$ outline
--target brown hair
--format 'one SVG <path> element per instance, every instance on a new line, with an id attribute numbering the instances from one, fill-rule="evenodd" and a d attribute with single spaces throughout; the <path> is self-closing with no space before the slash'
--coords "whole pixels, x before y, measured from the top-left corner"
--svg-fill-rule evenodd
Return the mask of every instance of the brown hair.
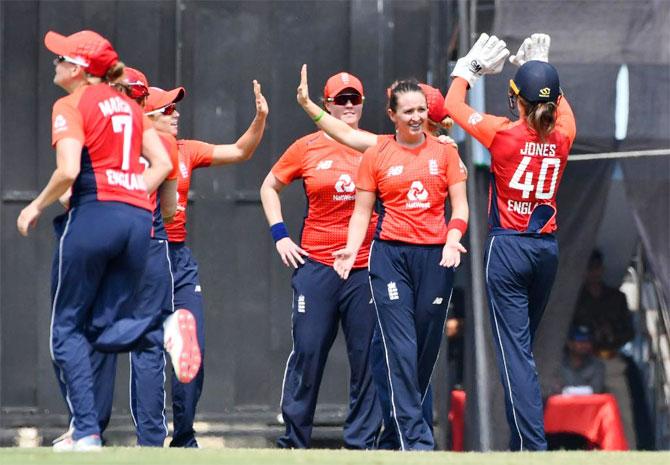
<path id="1" fill-rule="evenodd" d="M 525 111 L 525 120 L 528 125 L 538 136 L 542 143 L 550 135 L 554 128 L 556 120 L 557 103 L 553 102 L 547 102 L 529 103 L 519 95 L 519 100 Z"/>
<path id="2" fill-rule="evenodd" d="M 405 80 L 395 81 L 391 86 L 389 90 L 388 97 L 388 107 L 394 112 L 396 112 L 398 100 L 398 95 L 403 93 L 412 92 L 418 92 L 424 94 L 416 79 L 407 79 Z"/>
<path id="3" fill-rule="evenodd" d="M 131 91 L 130 86 L 125 83 L 123 79 L 124 75 L 125 66 L 123 62 L 117 61 L 116 63 L 109 67 L 105 75 L 101 79 L 101 81 L 107 83 L 118 91 L 128 96 L 130 96 Z"/>

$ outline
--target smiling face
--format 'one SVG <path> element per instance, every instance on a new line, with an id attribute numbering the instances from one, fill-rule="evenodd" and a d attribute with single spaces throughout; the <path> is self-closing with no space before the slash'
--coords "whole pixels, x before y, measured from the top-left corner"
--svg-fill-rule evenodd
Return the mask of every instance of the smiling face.
<path id="1" fill-rule="evenodd" d="M 397 101 L 395 110 L 388 108 L 388 114 L 396 128 L 397 138 L 399 142 L 411 144 L 422 143 L 424 136 L 424 125 L 428 117 L 426 99 L 423 93 L 419 91 L 410 91 L 397 94 Z"/>
<path id="2" fill-rule="evenodd" d="M 179 112 L 175 109 L 171 114 L 158 113 L 158 114 L 149 116 L 153 124 L 153 126 L 157 131 L 166 133 L 170 134 L 176 138 L 178 131 Z"/>
<path id="3" fill-rule="evenodd" d="M 363 103 L 355 104 L 351 101 L 361 101 L 361 97 L 359 93 L 352 89 L 345 89 L 337 95 L 334 101 L 325 103 L 325 107 L 332 116 L 343 121 L 351 127 L 357 129 L 361 118 L 363 105 Z"/>

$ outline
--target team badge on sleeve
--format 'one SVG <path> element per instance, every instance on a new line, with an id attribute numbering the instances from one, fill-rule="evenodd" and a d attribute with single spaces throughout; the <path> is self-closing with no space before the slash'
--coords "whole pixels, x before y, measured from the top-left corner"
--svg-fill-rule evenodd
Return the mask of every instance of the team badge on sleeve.
<path id="1" fill-rule="evenodd" d="M 58 114 L 54 119 L 53 125 L 53 129 L 54 133 L 57 133 L 62 132 L 67 130 L 68 128 L 67 122 L 64 116 L 60 114 Z"/>
<path id="2" fill-rule="evenodd" d="M 468 124 L 472 126 L 476 125 L 482 121 L 483 117 L 480 113 L 476 112 L 471 114 L 468 118 Z"/>

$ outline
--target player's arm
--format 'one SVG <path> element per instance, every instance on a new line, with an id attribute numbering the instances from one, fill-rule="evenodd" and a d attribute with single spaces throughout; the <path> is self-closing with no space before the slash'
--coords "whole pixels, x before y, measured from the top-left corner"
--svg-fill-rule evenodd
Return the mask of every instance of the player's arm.
<path id="1" fill-rule="evenodd" d="M 355 207 L 349 223 L 348 230 L 347 243 L 344 249 L 333 252 L 335 259 L 333 267 L 338 274 L 342 279 L 347 279 L 356 259 L 359 250 L 367 234 L 376 200 L 376 193 L 356 188 L 356 192 Z"/>
<path id="2" fill-rule="evenodd" d="M 266 119 L 269 111 L 267 102 L 261 91 L 261 85 L 254 79 L 253 87 L 255 98 L 256 114 L 248 129 L 234 144 L 227 144 L 215 145 L 213 149 L 213 156 L 211 166 L 218 166 L 243 162 L 249 160 L 253 155 L 262 138 L 264 132 Z"/>
<path id="3" fill-rule="evenodd" d="M 304 110 L 317 125 L 321 129 L 334 139 L 339 142 L 350 147 L 355 150 L 362 152 L 377 144 L 377 136 L 371 133 L 354 129 L 344 122 L 332 116 L 310 99 L 309 95 L 307 79 L 307 65 L 303 65 L 301 71 L 301 81 L 297 91 L 297 101 Z"/>
<path id="4" fill-rule="evenodd" d="M 507 57 L 510 53 L 506 47 L 506 43 L 494 36 L 482 33 L 467 55 L 458 60 L 451 74 L 454 79 L 450 87 L 445 100 L 445 108 L 448 114 L 467 132 L 488 148 L 491 144 L 500 125 L 506 123 L 507 119 L 479 113 L 468 105 L 465 100 L 468 86 L 472 88 L 483 75 L 500 73 Z"/>
<path id="5" fill-rule="evenodd" d="M 570 105 L 565 97 L 561 96 L 558 103 L 555 128 L 565 134 L 569 138 L 572 143 L 576 136 L 576 124 L 574 115 Z"/>
<path id="6" fill-rule="evenodd" d="M 468 83 L 464 78 L 456 77 L 453 81 L 447 93 L 445 100 L 445 108 L 454 121 L 483 145 L 488 148 L 492 143 L 496 133 L 500 129 L 510 121 L 506 118 L 498 117 L 483 113 L 480 113 L 466 103 L 466 98 Z"/>
<path id="7" fill-rule="evenodd" d="M 303 256 L 308 256 L 308 253 L 296 244 L 289 236 L 283 221 L 281 208 L 280 193 L 287 185 L 282 182 L 270 171 L 266 177 L 260 189 L 261 201 L 266 218 L 270 226 L 270 230 L 278 252 L 283 262 L 287 267 L 292 266 L 297 269 L 300 264 L 304 264 L 304 260 Z"/>
<path id="8" fill-rule="evenodd" d="M 142 153 L 151 165 L 144 170 L 143 177 L 149 194 L 154 192 L 165 179 L 171 171 L 173 167 L 167 152 L 155 129 L 151 128 L 151 123 L 145 116 L 146 120 L 142 143 Z"/>
<path id="9" fill-rule="evenodd" d="M 161 214 L 164 222 L 168 223 L 172 221 L 177 209 L 177 188 L 178 182 L 176 179 L 170 180 L 166 179 L 160 186 L 158 190 L 160 198 Z"/>
<path id="10" fill-rule="evenodd" d="M 79 174 L 80 170 L 81 151 L 83 146 L 80 140 L 73 138 L 62 138 L 56 143 L 57 161 L 57 166 L 52 175 L 48 183 L 36 198 L 26 207 L 21 212 L 17 220 L 17 227 L 19 231 L 23 236 L 27 236 L 29 228 L 35 227 L 36 223 L 44 209 L 55 202 L 70 189 Z"/>
<path id="11" fill-rule="evenodd" d="M 469 217 L 469 209 L 467 200 L 466 185 L 466 181 L 463 181 L 450 185 L 448 189 L 452 212 L 448 225 L 447 240 L 443 249 L 442 258 L 440 262 L 440 266 L 451 267 L 457 267 L 460 263 L 460 254 L 468 252 L 460 242 L 466 230 Z"/>

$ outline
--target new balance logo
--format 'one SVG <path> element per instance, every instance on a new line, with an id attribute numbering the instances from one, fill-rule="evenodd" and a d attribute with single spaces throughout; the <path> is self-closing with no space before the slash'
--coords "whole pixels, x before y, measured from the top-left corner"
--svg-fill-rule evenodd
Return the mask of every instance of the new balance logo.
<path id="1" fill-rule="evenodd" d="M 306 310 L 305 297 L 304 295 L 300 295 L 298 298 L 298 307 L 297 311 L 300 313 L 305 313 Z"/>
<path id="2" fill-rule="evenodd" d="M 430 159 L 429 162 L 429 174 L 434 175 L 438 175 L 439 173 L 438 164 L 436 159 Z"/>
<path id="3" fill-rule="evenodd" d="M 443 302 L 443 298 L 441 297 L 436 297 L 434 301 L 433 302 L 434 305 L 441 305 Z"/>
<path id="4" fill-rule="evenodd" d="M 387 285 L 388 293 L 390 301 L 391 300 L 397 300 L 399 299 L 399 295 L 397 287 L 395 282 L 389 282 Z"/>
<path id="5" fill-rule="evenodd" d="M 321 160 L 317 165 L 316 170 L 327 170 L 331 168 L 333 163 L 333 161 L 331 160 Z"/>
<path id="6" fill-rule="evenodd" d="M 388 176 L 398 176 L 403 173 L 404 166 L 402 165 L 399 165 L 395 166 L 391 166 L 388 171 Z"/>

